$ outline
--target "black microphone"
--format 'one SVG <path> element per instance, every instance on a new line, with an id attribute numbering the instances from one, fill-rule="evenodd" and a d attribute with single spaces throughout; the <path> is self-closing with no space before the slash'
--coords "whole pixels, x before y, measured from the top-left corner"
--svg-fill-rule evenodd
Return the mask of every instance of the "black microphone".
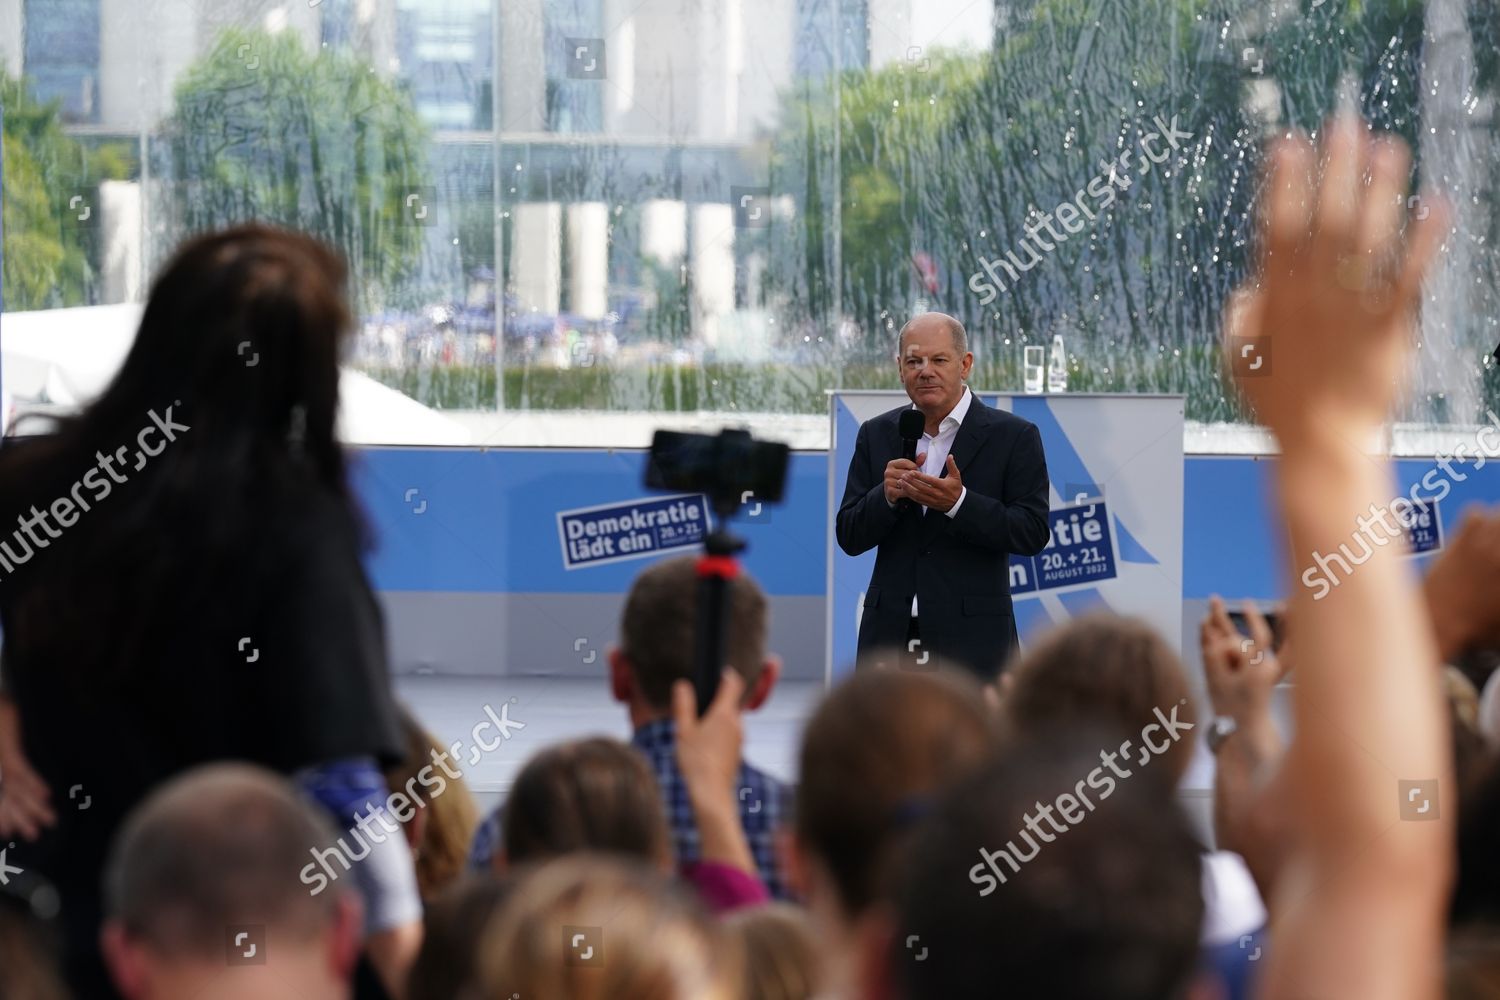
<path id="1" fill-rule="evenodd" d="M 919 410 L 913 408 L 904 411 L 900 414 L 898 422 L 898 431 L 903 443 L 902 458 L 915 462 L 918 444 L 925 427 L 925 415 Z M 914 502 L 908 498 L 904 498 L 896 504 L 900 508 L 905 509 L 914 506 Z"/>
<path id="2" fill-rule="evenodd" d="M 915 461 L 919 441 L 924 432 L 925 422 L 925 415 L 919 410 L 914 408 L 903 411 L 900 415 L 898 423 L 898 432 L 903 441 L 903 458 L 908 460 Z"/>

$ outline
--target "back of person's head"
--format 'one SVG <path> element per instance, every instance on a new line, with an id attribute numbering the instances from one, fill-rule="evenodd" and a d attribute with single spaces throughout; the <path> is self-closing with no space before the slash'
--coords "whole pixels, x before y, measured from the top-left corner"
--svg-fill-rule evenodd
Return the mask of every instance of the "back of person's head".
<path id="1" fill-rule="evenodd" d="M 798 855 L 827 874 L 838 910 L 847 918 L 857 916 L 880 897 L 894 849 L 930 806 L 937 792 L 966 768 L 981 761 L 992 744 L 993 730 L 978 686 L 965 675 L 946 669 L 930 672 L 862 670 L 832 689 L 806 725 L 801 746 L 794 826 Z"/>
<path id="2" fill-rule="evenodd" d="M 95 464 L 95 449 L 111 453 L 120 445 L 136 446 L 135 431 L 154 425 L 149 414 L 173 408 L 173 419 L 188 425 L 138 469 L 125 468 L 133 479 L 150 478 L 150 465 L 190 464 L 181 456 L 190 455 L 203 470 L 240 471 L 233 480 L 270 472 L 292 455 L 305 458 L 326 486 L 344 492 L 344 459 L 335 439 L 340 352 L 353 320 L 345 298 L 346 263 L 336 251 L 306 234 L 256 223 L 199 235 L 183 243 L 159 273 L 151 289 L 134 342 L 115 377 L 102 394 L 77 415 L 62 419 L 54 442 L 81 462 L 69 479 Z"/>
<path id="3" fill-rule="evenodd" d="M 1100 749 L 1109 747 L 1110 729 L 1066 727 L 1008 744 L 988 764 L 952 789 L 909 847 L 897 891 L 897 929 L 888 955 L 907 1000 L 989 998 L 1001 983 L 1006 995 L 1104 1000 L 1165 1000 L 1183 996 L 1193 977 L 1203 910 L 1200 883 L 1200 850 L 1165 781 L 1146 772 L 1116 779 L 1101 762 Z"/>
<path id="4" fill-rule="evenodd" d="M 822 993 L 822 974 L 819 944 L 806 911 L 796 906 L 780 903 L 739 910 L 726 917 L 725 925 L 738 939 L 743 955 L 745 975 L 742 1000 L 811 1000 Z"/>
<path id="5" fill-rule="evenodd" d="M 1465 674 L 1453 666 L 1446 666 L 1441 674 L 1446 704 L 1449 710 L 1450 731 L 1454 765 L 1454 774 L 1458 803 L 1468 798 L 1474 785 L 1483 780 L 1491 755 L 1491 748 L 1480 727 L 1480 696 Z"/>
<path id="6" fill-rule="evenodd" d="M 1446 943 L 1445 966 L 1445 1000 L 1500 1000 L 1500 925 L 1488 924 L 1471 926 L 1451 932 Z"/>
<path id="7" fill-rule="evenodd" d="M 1448 657 L 1448 663 L 1465 676 L 1477 691 L 1483 691 L 1490 680 L 1500 668 L 1500 649 L 1486 643 L 1474 643 Z"/>
<path id="8" fill-rule="evenodd" d="M 74 663 L 130 663 L 154 643 L 143 636 L 162 621 L 181 620 L 185 603 L 199 600 L 192 617 L 230 618 L 238 614 L 235 575 L 223 573 L 223 564 L 251 551 L 277 515 L 304 516 L 311 497 L 327 498 L 354 538 L 362 535 L 335 432 L 341 343 L 352 323 L 344 295 L 346 264 L 338 254 L 309 236 L 257 223 L 190 238 L 167 262 L 152 286 L 134 342 L 111 384 L 79 414 L 59 419 L 55 432 L 0 450 L 0 519 L 8 522 L 34 504 L 71 529 L 49 543 L 43 559 L 26 557 L 15 568 L 26 610 L 7 642 L 65 644 Z M 133 584 L 123 592 L 117 582 L 127 572 Z"/>
<path id="9" fill-rule="evenodd" d="M 501 909 L 485 929 L 481 946 L 481 970 L 471 996 L 485 1000 L 538 997 L 578 1000 L 730 1000 L 739 996 L 742 963 L 734 939 L 682 886 L 647 865 L 603 857 L 578 855 L 553 861 L 520 876 Z"/>
<path id="10" fill-rule="evenodd" d="M 1192 740 L 1177 731 L 1167 732 L 1158 715 L 1177 719 L 1185 733 L 1196 721 L 1184 667 L 1174 651 L 1154 628 L 1140 620 L 1105 614 L 1093 614 L 1075 620 L 1048 633 L 1013 666 L 1001 704 L 1007 727 L 1021 733 L 1035 733 L 1068 723 L 1098 723 L 1116 728 L 1123 736 L 1134 736 L 1155 723 L 1151 743 L 1168 745 L 1160 754 L 1173 781 L 1180 780 L 1193 756 Z"/>
<path id="11" fill-rule="evenodd" d="M 502 821 L 502 853 L 507 864 L 514 865 L 585 851 L 627 855 L 661 867 L 670 867 L 672 847 L 668 825 L 657 781 L 644 757 L 632 746 L 611 738 L 593 737 L 554 745 L 535 754 L 522 768 L 507 798 Z"/>
<path id="12" fill-rule="evenodd" d="M 478 967 L 480 941 L 486 924 L 497 913 L 509 894 L 510 880 L 491 873 L 479 873 L 462 877 L 440 892 L 425 908 L 422 945 L 409 974 L 406 1000 L 453 1000 L 465 996 Z"/>
<path id="13" fill-rule="evenodd" d="M 621 623 L 619 652 L 627 664 L 640 694 L 649 706 L 660 711 L 670 708 L 672 686 L 677 679 L 693 679 L 699 591 L 696 556 L 681 556 L 657 562 L 635 578 L 627 595 Z M 763 674 L 767 667 L 768 604 L 764 593 L 754 578 L 742 570 L 726 586 L 727 608 L 724 647 L 726 663 L 740 673 L 745 681 L 747 702 L 765 697 Z"/>
<path id="14" fill-rule="evenodd" d="M 1449 934 L 1443 973 L 1446 1000 L 1500 1000 L 1500 925 L 1476 925 Z"/>
<path id="15" fill-rule="evenodd" d="M 33 872 L 7 864 L 7 877 L 0 881 L 0 996 L 8 1000 L 65 1000 L 67 993 L 60 974 L 61 928 L 56 924 L 61 902 L 56 889 Z"/>
<path id="16" fill-rule="evenodd" d="M 1500 840 L 1500 756 L 1491 751 L 1479 762 L 1471 764 L 1467 782 L 1459 789 L 1458 830 L 1458 870 L 1454 885 L 1450 909 L 1450 922 L 1456 928 L 1500 928 L 1500 855 L 1494 847 Z"/>
<path id="17" fill-rule="evenodd" d="M 106 444 L 118 444 L 108 438 L 141 423 L 150 407 L 163 408 L 176 402 L 192 429 L 184 434 L 183 448 L 198 451 L 224 447 L 232 452 L 223 461 L 237 460 L 256 470 L 293 450 L 304 453 L 328 486 L 343 489 L 343 458 L 335 442 L 340 352 L 353 320 L 344 294 L 348 268 L 338 252 L 306 234 L 253 222 L 198 236 L 183 243 L 159 274 L 151 290 L 134 343 L 110 388 L 78 418 Z"/>
<path id="18" fill-rule="evenodd" d="M 423 899 L 432 898 L 466 869 L 468 850 L 479 820 L 477 808 L 464 778 L 448 776 L 436 792 L 421 783 L 421 771 L 432 766 L 434 753 L 446 750 L 405 708 L 398 712 L 404 737 L 405 755 L 401 763 L 386 770 L 385 777 L 391 792 L 403 794 L 416 806 L 402 825 L 414 857 L 419 888 Z"/>
<path id="19" fill-rule="evenodd" d="M 105 951 L 118 987 L 127 997 L 158 997 L 161 982 L 187 983 L 196 968 L 213 978 L 227 973 L 268 976 L 309 997 L 337 996 L 352 974 L 359 947 L 359 906 L 340 882 L 314 895 L 301 875 L 311 864 L 312 852 L 332 844 L 335 834 L 329 822 L 273 773 L 245 765 L 218 764 L 197 768 L 163 785 L 130 814 L 113 843 L 104 881 L 106 908 Z M 219 995 L 234 995 L 234 980 L 214 978 Z"/>

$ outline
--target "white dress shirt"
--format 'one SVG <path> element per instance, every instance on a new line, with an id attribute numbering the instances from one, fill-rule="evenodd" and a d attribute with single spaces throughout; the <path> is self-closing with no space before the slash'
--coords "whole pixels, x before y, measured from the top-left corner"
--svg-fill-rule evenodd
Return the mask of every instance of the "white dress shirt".
<path id="1" fill-rule="evenodd" d="M 970 389 L 965 385 L 963 394 L 958 402 L 946 417 L 941 420 L 937 435 L 923 434 L 917 449 L 919 455 L 926 454 L 920 471 L 935 478 L 941 476 L 957 433 L 970 407 L 972 395 Z M 967 488 L 963 487 L 957 500 L 945 514 L 950 518 L 956 515 L 966 496 Z M 911 613 L 912 617 L 918 617 L 917 599 L 914 594 Z M 924 505 L 921 510 L 924 517 L 929 511 Z"/>

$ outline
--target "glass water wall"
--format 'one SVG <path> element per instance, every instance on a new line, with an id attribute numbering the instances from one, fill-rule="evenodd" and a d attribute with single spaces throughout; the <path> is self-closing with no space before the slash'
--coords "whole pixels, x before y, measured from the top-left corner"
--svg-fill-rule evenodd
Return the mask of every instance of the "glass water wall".
<path id="1" fill-rule="evenodd" d="M 1415 178 L 1458 206 L 1443 262 L 1429 288 L 1406 420 L 1433 425 L 1477 423 L 1496 404 L 1496 134 L 1493 118 L 1500 17 L 1495 0 L 570 0 L 0 0 L 0 98 L 4 119 L 4 310 L 17 315 L 141 301 L 153 271 L 186 235 L 252 218 L 317 233 L 349 257 L 359 322 L 348 364 L 495 444 L 534 441 L 525 418 L 573 419 L 579 444 L 616 444 L 634 419 L 802 417 L 821 429 L 827 388 L 894 386 L 894 333 L 914 312 L 942 309 L 968 325 L 981 387 L 1021 389 L 1024 347 L 1063 345 L 1068 391 L 1183 392 L 1191 421 L 1243 422 L 1219 374 L 1214 346 L 1224 297 L 1246 276 L 1264 138 L 1291 125 L 1314 130 L 1343 103 L 1413 145 Z M 37 379 L 11 383 L 13 405 L 68 405 Z M 96 336 L 96 311 L 57 314 L 69 337 Z"/>

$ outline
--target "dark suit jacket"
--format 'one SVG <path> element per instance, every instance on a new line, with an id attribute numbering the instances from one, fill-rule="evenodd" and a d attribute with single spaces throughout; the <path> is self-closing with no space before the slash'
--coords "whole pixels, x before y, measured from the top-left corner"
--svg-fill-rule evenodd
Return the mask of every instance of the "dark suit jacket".
<path id="1" fill-rule="evenodd" d="M 891 507 L 884 495 L 884 467 L 903 453 L 897 420 L 908 404 L 868 420 L 860 427 L 836 524 L 837 543 L 851 557 L 878 546 L 875 568 L 864 598 L 858 645 L 861 656 L 874 649 L 905 646 L 914 594 L 918 597 L 922 648 L 970 667 L 988 679 L 1018 645 L 1009 590 L 1008 555 L 1036 555 L 1048 542 L 1049 479 L 1038 428 L 1021 417 L 985 406 L 975 395 L 950 451 L 968 494 L 953 519 L 940 511 Z"/>

